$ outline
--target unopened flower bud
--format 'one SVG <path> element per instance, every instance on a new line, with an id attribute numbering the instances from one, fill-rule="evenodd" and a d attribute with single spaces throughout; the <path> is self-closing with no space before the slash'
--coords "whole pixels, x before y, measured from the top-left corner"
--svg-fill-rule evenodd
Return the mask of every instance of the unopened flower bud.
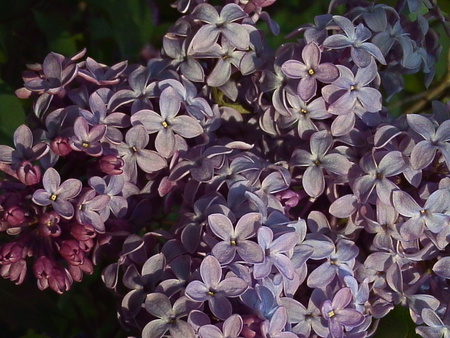
<path id="1" fill-rule="evenodd" d="M 124 163 L 123 159 L 114 155 L 107 155 L 102 157 L 99 161 L 100 170 L 105 173 L 109 175 L 118 175 L 122 174 L 123 170 Z"/>
<path id="2" fill-rule="evenodd" d="M 73 151 L 72 150 L 72 149 L 69 142 L 69 139 L 65 137 L 58 136 L 54 138 L 54 140 L 50 143 L 50 147 L 53 152 L 57 155 L 62 156 L 66 156 Z"/>
<path id="3" fill-rule="evenodd" d="M 42 175 L 40 167 L 36 165 L 32 165 L 32 163 L 28 161 L 22 161 L 16 172 L 19 179 L 23 184 L 28 185 L 33 185 L 37 184 L 41 181 Z"/>
<path id="4" fill-rule="evenodd" d="M 16 242 L 11 242 L 4 244 L 0 249 L 0 264 L 10 263 L 14 263 L 20 260 L 24 255 L 24 248 L 23 244 Z"/>
<path id="5" fill-rule="evenodd" d="M 8 224 L 14 227 L 14 226 L 18 226 L 25 222 L 26 218 L 26 215 L 24 210 L 18 206 L 13 206 L 8 208 L 7 208 L 4 213 L 3 218 Z"/>

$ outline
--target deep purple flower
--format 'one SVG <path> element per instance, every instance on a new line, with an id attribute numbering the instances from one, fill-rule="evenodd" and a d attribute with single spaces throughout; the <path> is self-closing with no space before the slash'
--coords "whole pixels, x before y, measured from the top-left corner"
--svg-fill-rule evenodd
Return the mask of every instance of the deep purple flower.
<path id="1" fill-rule="evenodd" d="M 61 184 L 61 179 L 59 173 L 54 168 L 50 167 L 46 171 L 43 176 L 43 180 L 42 181 L 44 189 L 39 189 L 35 191 L 32 198 L 35 203 L 42 206 L 52 205 L 55 211 L 61 216 L 66 219 L 72 218 L 74 214 L 74 208 L 72 204 L 69 200 L 77 196 L 81 191 L 82 187 L 82 183 L 77 179 L 72 178 L 65 181 Z"/>
<path id="2" fill-rule="evenodd" d="M 355 327 L 359 325 L 364 321 L 364 317 L 361 313 L 354 309 L 346 307 L 352 302 L 352 294 L 350 288 L 342 288 L 334 296 L 332 300 L 326 300 L 323 305 L 321 311 L 322 311 L 322 315 L 328 322 L 330 334 L 334 338 L 341 338 L 345 336 L 344 327 L 349 328 Z"/>
<path id="3" fill-rule="evenodd" d="M 339 76 L 339 70 L 334 64 L 326 62 L 327 63 L 320 63 L 321 57 L 321 51 L 317 44 L 312 42 L 305 46 L 302 51 L 302 56 L 303 62 L 295 60 L 287 60 L 282 66 L 282 71 L 290 78 L 296 79 L 300 78 L 300 81 L 298 85 L 297 92 L 301 99 L 305 101 L 308 101 L 316 95 L 317 89 L 317 80 L 323 83 L 330 83 L 336 80 Z"/>
<path id="4" fill-rule="evenodd" d="M 232 307 L 230 302 L 226 297 L 237 297 L 244 293 L 248 286 L 245 281 L 237 277 L 228 277 L 222 280 L 222 269 L 217 259 L 213 256 L 206 256 L 203 260 L 200 266 L 200 275 L 203 281 L 195 280 L 188 284 L 185 291 L 186 295 L 196 302 L 201 302 L 208 301 L 209 307 L 213 314 L 217 317 L 224 320 L 231 316 L 232 312 Z"/>

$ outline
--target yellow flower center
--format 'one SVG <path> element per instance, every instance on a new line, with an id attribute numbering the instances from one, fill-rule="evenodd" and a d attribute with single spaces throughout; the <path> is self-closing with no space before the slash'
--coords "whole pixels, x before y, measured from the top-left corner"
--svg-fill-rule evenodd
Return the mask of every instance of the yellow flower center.
<path id="1" fill-rule="evenodd" d="M 57 195 L 53 194 L 50 196 L 50 200 L 55 201 L 57 200 Z"/>
<path id="2" fill-rule="evenodd" d="M 83 148 L 89 148 L 90 146 L 91 145 L 87 142 L 83 142 L 82 145 Z"/>
<path id="3" fill-rule="evenodd" d="M 164 121 L 161 123 L 164 128 L 167 128 L 168 127 L 168 123 L 165 121 Z"/>
<path id="4" fill-rule="evenodd" d="M 308 74 L 312 76 L 312 75 L 316 74 L 315 73 L 314 69 L 309 69 L 308 72 Z"/>
<path id="5" fill-rule="evenodd" d="M 335 316 L 335 312 L 332 310 L 327 313 L 328 317 L 330 317 L 330 318 L 334 316 Z"/>

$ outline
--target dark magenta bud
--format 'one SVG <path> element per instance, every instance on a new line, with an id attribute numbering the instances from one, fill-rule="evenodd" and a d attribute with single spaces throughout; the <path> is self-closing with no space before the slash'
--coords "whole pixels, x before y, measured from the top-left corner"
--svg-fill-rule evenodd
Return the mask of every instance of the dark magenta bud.
<path id="1" fill-rule="evenodd" d="M 41 181 L 42 175 L 40 167 L 36 165 L 32 165 L 32 163 L 28 161 L 22 161 L 22 162 L 19 167 L 16 171 L 18 177 L 21 182 L 26 185 L 33 185 L 37 184 Z"/>
<path id="2" fill-rule="evenodd" d="M 7 208 L 4 213 L 3 218 L 9 225 L 14 226 L 18 226 L 24 223 L 26 219 L 26 215 L 24 210 L 18 206 L 14 206 Z"/>
<path id="3" fill-rule="evenodd" d="M 124 163 L 123 159 L 114 155 L 107 155 L 102 157 L 99 161 L 100 170 L 105 173 L 109 175 L 118 175 L 122 174 L 123 170 Z"/>
<path id="4" fill-rule="evenodd" d="M 71 145 L 70 147 L 69 139 L 65 137 L 58 136 L 50 143 L 50 147 L 52 151 L 56 154 L 60 156 L 67 156 L 72 150 Z"/>

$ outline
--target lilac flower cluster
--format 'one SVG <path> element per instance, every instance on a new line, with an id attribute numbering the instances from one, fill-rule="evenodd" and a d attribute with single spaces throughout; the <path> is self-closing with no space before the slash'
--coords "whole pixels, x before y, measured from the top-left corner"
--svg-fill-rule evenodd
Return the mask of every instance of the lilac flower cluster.
<path id="1" fill-rule="evenodd" d="M 109 67 L 85 56 L 85 50 L 69 58 L 53 52 L 24 73 L 24 87 L 15 92 L 20 98 L 33 98 L 33 130 L 22 124 L 14 134 L 14 147 L 0 146 L 0 169 L 5 173 L 0 184 L 1 231 L 10 238 L 0 246 L 0 276 L 22 284 L 30 266 L 40 289 L 50 288 L 61 294 L 92 271 L 102 256 L 118 258 L 103 270 L 103 282 L 120 297 L 119 318 L 124 327 L 137 330 L 144 337 L 301 337 L 367 337 L 376 329 L 378 321 L 396 306 L 407 306 L 419 334 L 429 338 L 449 333 L 448 240 L 450 233 L 450 105 L 435 101 L 432 113 L 392 117 L 383 101 L 402 89 L 403 75 L 421 71 L 430 85 L 439 51 L 439 40 L 427 21 L 439 19 L 437 7 L 428 1 L 400 1 L 396 8 L 364 1 L 331 1 L 330 13 L 315 18 L 315 24 L 300 26 L 291 36 L 300 36 L 296 42 L 287 43 L 272 52 L 257 25 L 263 19 L 274 33 L 278 26 L 263 9 L 274 0 L 227 1 L 220 7 L 198 0 L 179 0 L 172 5 L 184 14 L 165 35 L 160 58 L 151 59 L 146 66 L 119 63 Z M 338 4 L 347 7 L 345 16 L 332 14 Z M 417 4 L 427 7 L 428 16 L 422 15 Z"/>

